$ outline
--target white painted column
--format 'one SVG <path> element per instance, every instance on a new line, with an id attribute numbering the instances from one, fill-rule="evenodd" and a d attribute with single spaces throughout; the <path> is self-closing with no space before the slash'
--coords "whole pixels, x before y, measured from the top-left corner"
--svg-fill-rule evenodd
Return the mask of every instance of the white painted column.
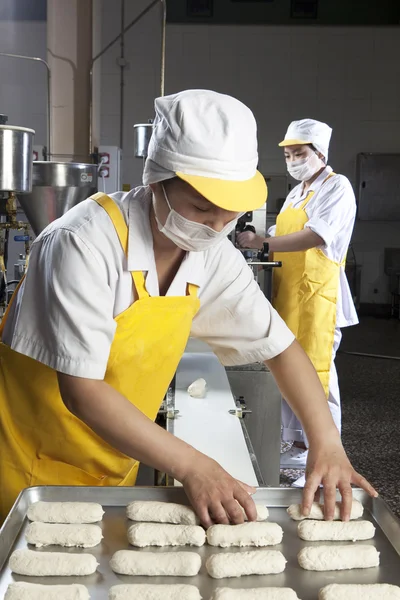
<path id="1" fill-rule="evenodd" d="M 47 52 L 51 73 L 52 155 L 50 160 L 66 162 L 89 162 L 89 116 L 90 96 L 89 73 L 92 54 L 92 0 L 47 0 Z"/>

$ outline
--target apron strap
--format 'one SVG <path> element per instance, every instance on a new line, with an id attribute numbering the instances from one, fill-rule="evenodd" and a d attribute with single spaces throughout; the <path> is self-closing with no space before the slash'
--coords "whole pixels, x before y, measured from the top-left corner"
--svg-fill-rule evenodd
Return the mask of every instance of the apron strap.
<path id="1" fill-rule="evenodd" d="M 302 204 L 300 205 L 299 210 L 304 210 L 307 205 L 313 196 L 315 192 L 313 190 L 309 192 L 306 197 Z"/>
<path id="2" fill-rule="evenodd" d="M 313 196 L 315 192 L 313 191 L 314 190 L 310 191 L 305 199 L 299 208 L 300 210 L 302 209 L 304 210 L 306 206 Z M 324 180 L 322 183 L 322 185 L 330 178 L 336 174 L 333 172 L 331 172 Z"/>
<path id="3" fill-rule="evenodd" d="M 113 223 L 125 255 L 127 255 L 128 247 L 128 228 L 124 218 L 120 210 L 112 198 L 105 194 L 100 192 L 98 192 L 89 198 L 93 200 L 106 211 Z"/>
<path id="4" fill-rule="evenodd" d="M 135 272 L 131 272 L 134 284 L 138 297 L 139 300 L 145 298 L 149 297 L 149 293 L 147 291 L 145 283 L 145 279 L 144 275 L 142 271 L 133 271 Z"/>
<path id="5" fill-rule="evenodd" d="M 114 226 L 126 257 L 128 252 L 128 245 L 129 231 L 124 218 L 120 210 L 114 200 L 104 193 L 98 192 L 89 198 L 93 200 L 106 211 Z M 145 279 L 143 273 L 138 271 L 139 272 L 131 272 L 133 283 L 139 299 L 149 297 L 145 284 Z"/>
<path id="6" fill-rule="evenodd" d="M 188 283 L 187 285 L 187 289 L 188 295 L 193 297 L 197 297 L 198 291 L 198 286 L 194 285 L 195 284 Z"/>

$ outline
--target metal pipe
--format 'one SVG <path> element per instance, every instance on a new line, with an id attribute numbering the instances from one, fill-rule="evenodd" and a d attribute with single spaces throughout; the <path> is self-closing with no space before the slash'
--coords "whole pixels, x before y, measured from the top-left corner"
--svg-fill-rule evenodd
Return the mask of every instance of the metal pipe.
<path id="1" fill-rule="evenodd" d="M 166 25 L 167 11 L 166 0 L 161 0 L 162 16 L 162 20 L 161 43 L 161 67 L 160 80 L 161 78 L 160 87 L 160 97 L 164 96 L 165 90 L 165 67 L 166 45 Z"/>
<path id="2" fill-rule="evenodd" d="M 340 350 L 339 349 L 338 354 L 342 354 L 355 356 L 371 358 L 377 359 L 398 360 L 399 362 L 400 358 L 399 356 L 373 354 L 358 352 L 346 351 Z"/>
<path id="3" fill-rule="evenodd" d="M 164 95 L 165 69 L 165 52 L 166 30 L 166 0 L 153 0 L 146 8 L 125 27 L 123 29 L 111 42 L 96 55 L 92 59 L 89 75 L 90 81 L 90 115 L 89 138 L 89 148 L 91 153 L 93 153 L 92 139 L 93 137 L 93 70 L 95 62 L 102 56 L 124 35 L 136 24 L 157 4 L 161 2 L 163 6 L 162 15 L 162 32 L 161 55 L 161 96 Z"/>
<path id="4" fill-rule="evenodd" d="M 49 161 L 51 158 L 51 71 L 49 65 L 45 60 L 38 57 L 34 57 L 22 55 L 0 52 L 0 56 L 14 58 L 19 59 L 30 60 L 40 62 L 46 66 L 47 72 L 47 157 Z"/>
<path id="5" fill-rule="evenodd" d="M 120 135 L 119 146 L 122 150 L 123 146 L 123 127 L 124 105 L 124 79 L 125 57 L 124 23 L 125 19 L 125 0 L 121 0 L 121 27 L 120 50 Z"/>

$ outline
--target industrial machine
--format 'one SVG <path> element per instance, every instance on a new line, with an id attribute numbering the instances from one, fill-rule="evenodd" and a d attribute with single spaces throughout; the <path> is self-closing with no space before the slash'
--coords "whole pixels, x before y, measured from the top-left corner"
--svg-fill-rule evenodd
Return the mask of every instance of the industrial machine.
<path id="1" fill-rule="evenodd" d="M 255 279 L 262 289 L 267 298 L 271 301 L 272 289 L 272 273 L 274 268 L 278 268 L 282 266 L 281 261 L 274 261 L 270 260 L 268 243 L 263 243 L 263 250 L 253 249 L 246 249 L 238 248 L 243 255 L 247 263 L 252 269 Z M 249 231 L 256 232 L 255 227 L 249 223 L 253 221 L 253 216 L 252 212 L 247 212 L 239 218 L 235 229 L 230 236 L 232 242 L 237 248 L 238 246 L 236 239 L 239 233 Z M 260 274 L 263 273 L 263 279 L 261 282 Z"/>
<path id="2" fill-rule="evenodd" d="M 7 306 L 10 294 L 25 272 L 29 255 L 30 243 L 33 237 L 37 235 L 51 222 L 61 216 L 68 210 L 97 191 L 97 165 L 74 163 L 64 163 L 45 161 L 32 161 L 34 130 L 26 128 L 8 125 L 6 115 L 0 115 L 0 320 Z M 7 267 L 10 271 L 10 265 L 14 266 L 13 279 L 7 280 Z M 21 241 L 25 250 L 21 253 Z"/>
<path id="3" fill-rule="evenodd" d="M 21 197 L 32 190 L 32 157 L 34 130 L 26 128 L 8 125 L 8 117 L 0 114 L 0 319 L 3 314 L 7 305 L 7 275 L 6 268 L 8 257 L 8 244 L 11 230 L 22 230 L 22 236 L 25 246 L 25 256 L 29 254 L 29 246 L 28 223 L 17 220 L 17 194 Z"/>
<path id="4" fill-rule="evenodd" d="M 136 158 L 142 158 L 144 163 L 147 156 L 148 147 L 152 133 L 153 125 L 153 121 L 149 119 L 148 123 L 134 125 L 134 153 Z"/>
<path id="5" fill-rule="evenodd" d="M 32 191 L 20 197 L 19 202 L 36 236 L 50 223 L 60 217 L 71 208 L 97 191 L 97 165 L 90 164 L 37 161 L 32 163 Z"/>

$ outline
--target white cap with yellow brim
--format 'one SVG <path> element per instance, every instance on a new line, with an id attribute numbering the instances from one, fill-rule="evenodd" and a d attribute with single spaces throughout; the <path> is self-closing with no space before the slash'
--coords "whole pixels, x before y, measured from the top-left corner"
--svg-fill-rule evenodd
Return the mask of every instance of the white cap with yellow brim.
<path id="1" fill-rule="evenodd" d="M 206 90 L 188 90 L 174 95 L 158 98 L 155 102 L 156 116 L 143 177 L 143 184 L 148 185 L 172 176 L 177 176 L 189 184 L 212 203 L 226 210 L 237 212 L 245 212 L 255 210 L 263 205 L 267 198 L 267 186 L 264 178 L 258 170 L 257 131 L 255 119 L 249 108 L 233 97 Z"/>
<path id="2" fill-rule="evenodd" d="M 332 129 L 325 123 L 311 119 L 301 119 L 303 120 L 293 121 L 289 126 L 284 139 L 278 146 L 282 147 L 311 144 L 327 159 L 328 158 L 329 146 L 332 133 Z"/>

